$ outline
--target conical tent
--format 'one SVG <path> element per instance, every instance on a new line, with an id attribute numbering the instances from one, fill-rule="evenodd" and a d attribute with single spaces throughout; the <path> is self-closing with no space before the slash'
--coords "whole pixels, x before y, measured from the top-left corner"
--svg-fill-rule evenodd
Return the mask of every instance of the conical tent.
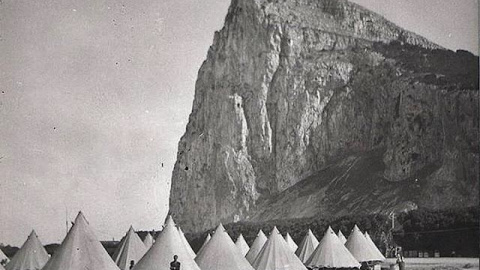
<path id="1" fill-rule="evenodd" d="M 344 235 L 341 230 L 339 230 L 337 235 L 341 243 L 345 245 L 345 244 L 347 241 L 346 237 Z"/>
<path id="2" fill-rule="evenodd" d="M 151 234 L 149 233 L 148 232 L 144 240 L 143 241 L 144 244 L 147 248 L 147 250 L 153 245 L 154 241 L 154 240 Z"/>
<path id="3" fill-rule="evenodd" d="M 316 248 L 317 247 L 319 243 L 317 239 L 313 234 L 311 230 L 309 229 L 299 246 L 295 253 L 304 264 Z"/>
<path id="4" fill-rule="evenodd" d="M 92 269 L 113 270 L 117 270 L 119 269 L 110 257 L 95 235 L 89 224 L 81 212 L 79 212 L 72 227 L 58 249 L 42 270 L 79 270 Z"/>
<path id="5" fill-rule="evenodd" d="M 306 270 L 306 268 L 303 264 L 294 253 L 291 248 L 287 243 L 279 232 L 275 226 L 267 240 L 267 241 L 258 255 L 252 264 L 253 267 L 257 270 L 275 270 L 279 269 L 286 270 Z"/>
<path id="6" fill-rule="evenodd" d="M 0 250 L 0 265 L 3 266 L 2 263 L 6 264 L 7 263 L 11 260 L 5 255 L 1 249 Z"/>
<path id="7" fill-rule="evenodd" d="M 49 259 L 49 256 L 38 238 L 37 234 L 33 230 L 25 242 L 10 261 L 5 267 L 6 270 L 34 270 L 41 269 L 46 264 Z"/>
<path id="8" fill-rule="evenodd" d="M 209 241 L 211 239 L 211 235 L 209 234 L 208 233 L 204 241 L 204 242 L 201 247 L 197 253 L 200 253 Z"/>
<path id="9" fill-rule="evenodd" d="M 305 265 L 311 268 L 351 268 L 360 267 L 360 264 L 353 256 L 345 246 L 335 234 L 333 230 L 329 227 L 326 232 L 319 244 L 315 250 L 306 262 Z"/>
<path id="10" fill-rule="evenodd" d="M 188 252 L 192 259 L 194 259 L 196 256 L 195 252 L 194 252 L 189 243 L 180 227 L 178 227 L 178 231 L 180 236 L 181 241 L 183 242 Z"/>
<path id="11" fill-rule="evenodd" d="M 250 263 L 254 263 L 253 262 L 263 247 L 267 240 L 267 238 L 261 229 L 257 235 L 257 236 L 249 250 L 245 257 Z"/>
<path id="12" fill-rule="evenodd" d="M 250 264 L 241 254 L 222 225 L 220 224 L 211 238 L 203 249 L 198 254 L 195 260 L 201 269 L 208 270 L 254 270 Z"/>
<path id="13" fill-rule="evenodd" d="M 356 224 L 349 236 L 345 245 L 354 257 L 360 262 L 377 261 L 378 257 L 370 247 L 366 239 Z"/>
<path id="14" fill-rule="evenodd" d="M 134 230 L 131 226 L 127 233 L 120 243 L 113 256 L 114 261 L 121 270 L 129 270 L 133 260 L 133 264 L 137 263 L 143 256 L 146 253 L 147 249 L 146 247 Z"/>
<path id="15" fill-rule="evenodd" d="M 235 244 L 237 248 L 244 257 L 248 252 L 250 248 L 244 238 L 242 234 L 240 234 L 235 243 Z"/>
<path id="16" fill-rule="evenodd" d="M 168 216 L 165 227 L 152 246 L 137 264 L 132 268 L 135 270 L 148 270 L 169 269 L 171 263 L 174 255 L 178 255 L 178 260 L 181 264 L 181 269 L 184 270 L 201 270 L 200 269 L 194 260 L 189 254 L 185 245 L 182 241 L 179 233 L 171 216 Z"/>
<path id="17" fill-rule="evenodd" d="M 366 231 L 364 235 L 370 247 L 376 255 L 377 257 L 378 258 L 374 261 L 384 261 L 386 258 L 384 256 L 377 247 L 373 241 L 368 233 Z"/>
<path id="18" fill-rule="evenodd" d="M 298 246 L 291 237 L 289 233 L 287 233 L 285 237 L 285 240 L 293 252 L 295 252 L 297 250 Z"/>

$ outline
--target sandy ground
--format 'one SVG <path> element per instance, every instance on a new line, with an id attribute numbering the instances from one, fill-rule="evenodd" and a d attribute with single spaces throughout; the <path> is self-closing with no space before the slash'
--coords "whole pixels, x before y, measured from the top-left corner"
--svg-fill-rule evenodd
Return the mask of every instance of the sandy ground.
<path id="1" fill-rule="evenodd" d="M 405 258 L 406 269 L 409 270 L 454 270 L 458 269 L 471 270 L 479 270 L 479 258 Z M 382 264 L 382 268 L 389 268 L 390 264 L 394 264 L 396 260 L 393 258 L 389 258 Z"/>

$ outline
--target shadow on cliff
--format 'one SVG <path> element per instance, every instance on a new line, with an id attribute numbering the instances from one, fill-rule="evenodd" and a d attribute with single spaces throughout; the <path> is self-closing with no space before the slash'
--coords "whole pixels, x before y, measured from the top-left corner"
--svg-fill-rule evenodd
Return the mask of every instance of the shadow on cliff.
<path id="1" fill-rule="evenodd" d="M 333 214 L 339 216 L 351 213 L 388 213 L 393 210 L 397 211 L 410 210 L 416 208 L 416 202 L 422 195 L 422 183 L 416 179 L 426 177 L 440 167 L 436 164 L 427 165 L 413 176 L 398 182 L 388 181 L 383 175 L 385 168 L 382 158 L 386 148 L 381 148 L 370 151 L 345 156 L 333 161 L 318 172 L 310 176 L 282 192 L 262 202 L 255 213 L 250 219 L 256 221 L 272 220 L 281 217 L 299 218 Z"/>
<path id="2" fill-rule="evenodd" d="M 479 90 L 479 57 L 465 50 L 458 50 L 455 52 L 450 50 L 436 49 L 428 49 L 418 46 L 407 44 L 402 44 L 398 41 L 394 41 L 388 44 L 382 43 L 374 43 L 373 50 L 379 52 L 387 58 L 395 60 L 402 68 L 416 74 L 416 80 L 423 83 L 446 87 L 450 90 L 458 89 L 471 90 Z"/>

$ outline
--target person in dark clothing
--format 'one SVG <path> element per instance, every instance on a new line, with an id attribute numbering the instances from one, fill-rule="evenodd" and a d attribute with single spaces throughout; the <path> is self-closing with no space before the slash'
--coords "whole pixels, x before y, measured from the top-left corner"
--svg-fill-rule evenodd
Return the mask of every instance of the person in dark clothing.
<path id="1" fill-rule="evenodd" d="M 174 255 L 173 259 L 174 257 L 174 259 L 170 264 L 170 270 L 180 270 L 180 265 L 181 265 L 179 261 L 177 261 L 178 257 L 177 255 Z"/>
<path id="2" fill-rule="evenodd" d="M 131 259 L 129 269 L 133 269 L 135 262 L 136 261 L 132 260 Z"/>

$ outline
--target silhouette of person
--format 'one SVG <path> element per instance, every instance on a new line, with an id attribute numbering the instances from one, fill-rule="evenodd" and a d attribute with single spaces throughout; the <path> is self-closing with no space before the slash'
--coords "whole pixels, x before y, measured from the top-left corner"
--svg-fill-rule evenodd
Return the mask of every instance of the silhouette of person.
<path id="1" fill-rule="evenodd" d="M 178 257 L 177 255 L 174 255 L 173 259 L 174 257 L 174 259 L 170 264 L 170 270 L 180 270 L 180 265 L 181 265 L 179 261 L 177 261 Z"/>
<path id="2" fill-rule="evenodd" d="M 136 261 L 132 260 L 131 259 L 129 269 L 133 269 L 135 262 Z"/>

